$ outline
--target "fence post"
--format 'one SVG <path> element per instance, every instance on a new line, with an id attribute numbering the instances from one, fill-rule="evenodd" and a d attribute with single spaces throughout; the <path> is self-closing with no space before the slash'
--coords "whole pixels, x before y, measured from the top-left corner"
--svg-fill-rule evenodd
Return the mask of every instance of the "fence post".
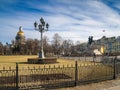
<path id="1" fill-rule="evenodd" d="M 16 90 L 18 90 L 18 63 L 16 63 Z"/>
<path id="2" fill-rule="evenodd" d="M 116 79 L 116 61 L 117 57 L 115 57 L 114 60 L 114 74 L 113 79 Z"/>
<path id="3" fill-rule="evenodd" d="M 75 86 L 77 86 L 78 78 L 78 64 L 76 59 L 75 64 Z"/>

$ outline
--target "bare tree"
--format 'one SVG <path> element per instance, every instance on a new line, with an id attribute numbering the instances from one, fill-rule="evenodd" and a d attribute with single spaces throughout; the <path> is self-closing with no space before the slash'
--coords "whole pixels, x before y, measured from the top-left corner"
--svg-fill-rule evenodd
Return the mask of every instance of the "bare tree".
<path id="1" fill-rule="evenodd" d="M 40 47 L 39 48 L 40 43 L 39 45 L 39 40 L 38 39 L 34 39 L 33 44 L 34 47 L 33 50 L 34 53 L 32 54 L 38 54 Z"/>
<path id="2" fill-rule="evenodd" d="M 3 49 L 5 50 L 3 50 L 5 55 L 9 55 L 10 53 L 10 43 L 9 45 L 6 41 L 6 45 L 3 46 Z"/>
<path id="3" fill-rule="evenodd" d="M 62 44 L 62 37 L 57 33 L 53 36 L 52 47 L 55 55 L 60 55 L 62 51 L 61 52 Z"/>
<path id="4" fill-rule="evenodd" d="M 32 53 L 33 43 L 33 39 L 30 39 L 30 38 L 26 40 L 25 50 L 27 54 L 31 55 Z"/>
<path id="5" fill-rule="evenodd" d="M 45 55 L 50 52 L 50 46 L 48 42 L 49 40 L 47 36 L 44 36 L 43 39 L 43 43 L 44 51 Z"/>
<path id="6" fill-rule="evenodd" d="M 80 46 L 80 41 L 76 41 L 75 44 L 75 51 L 80 51 L 81 47 Z"/>
<path id="7" fill-rule="evenodd" d="M 4 52 L 3 51 L 3 45 L 0 41 L 0 53 L 2 56 Z"/>
<path id="8" fill-rule="evenodd" d="M 63 55 L 67 55 L 67 56 L 71 55 L 72 51 L 73 41 L 69 39 L 68 40 L 64 40 L 62 44 Z"/>

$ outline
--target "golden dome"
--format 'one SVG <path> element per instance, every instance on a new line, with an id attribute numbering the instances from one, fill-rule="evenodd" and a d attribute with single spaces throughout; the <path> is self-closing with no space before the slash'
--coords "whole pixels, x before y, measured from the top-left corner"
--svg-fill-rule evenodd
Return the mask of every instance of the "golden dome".
<path id="1" fill-rule="evenodd" d="M 23 31 L 19 31 L 18 33 L 17 31 L 17 35 L 24 36 L 24 32 Z"/>
<path id="2" fill-rule="evenodd" d="M 18 33 L 17 31 L 17 35 L 22 36 L 24 36 L 24 32 L 22 31 L 22 27 L 20 27 Z"/>

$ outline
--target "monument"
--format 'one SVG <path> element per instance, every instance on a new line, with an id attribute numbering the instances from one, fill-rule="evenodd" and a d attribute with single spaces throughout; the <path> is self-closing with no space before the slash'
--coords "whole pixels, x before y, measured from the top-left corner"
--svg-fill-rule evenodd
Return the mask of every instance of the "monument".
<path id="1" fill-rule="evenodd" d="M 40 45 L 41 45 L 40 48 L 39 54 L 38 58 L 28 59 L 28 62 L 31 63 L 52 63 L 56 62 L 57 59 L 55 58 L 50 58 L 52 57 L 47 58 L 44 56 L 43 45 L 43 33 L 47 31 L 48 31 L 49 25 L 47 22 L 46 24 L 44 20 L 41 16 L 40 23 L 39 25 L 35 20 L 34 26 L 35 28 L 35 30 L 40 32 L 40 38 L 41 36 Z"/>

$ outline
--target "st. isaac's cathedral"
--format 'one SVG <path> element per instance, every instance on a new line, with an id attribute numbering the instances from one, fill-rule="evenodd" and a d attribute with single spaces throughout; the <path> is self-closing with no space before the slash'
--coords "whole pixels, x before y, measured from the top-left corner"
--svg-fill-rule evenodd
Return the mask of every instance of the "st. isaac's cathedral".
<path id="1" fill-rule="evenodd" d="M 22 27 L 20 25 L 19 30 L 20 31 L 18 31 L 16 36 L 15 39 L 15 43 L 16 45 L 20 45 L 21 43 L 21 45 L 24 44 L 25 44 L 25 36 L 23 30 L 22 32 Z"/>
<path id="2" fill-rule="evenodd" d="M 22 32 L 22 27 L 20 25 L 19 30 L 16 35 L 15 40 L 13 40 L 11 46 L 10 44 L 10 48 L 12 49 L 12 52 L 10 53 L 15 54 L 20 54 L 25 44 L 25 36 L 23 30 Z"/>

